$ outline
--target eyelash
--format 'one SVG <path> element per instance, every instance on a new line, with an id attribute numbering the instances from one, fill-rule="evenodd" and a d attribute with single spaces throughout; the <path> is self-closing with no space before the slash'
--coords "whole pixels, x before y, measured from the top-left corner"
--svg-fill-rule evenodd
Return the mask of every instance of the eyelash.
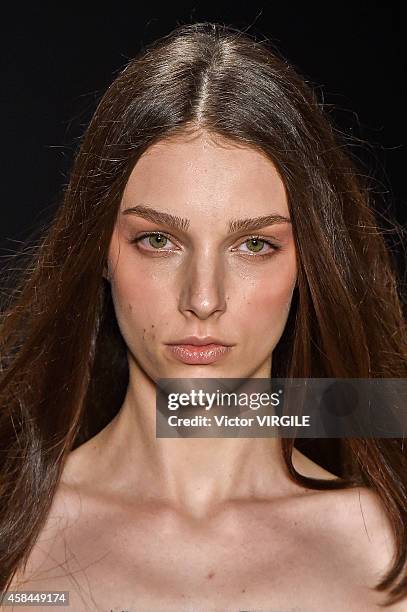
<path id="1" fill-rule="evenodd" d="M 250 256 L 248 257 L 264 258 L 272 256 L 277 251 L 281 250 L 281 246 L 269 240 L 270 239 L 263 238 L 259 235 L 251 235 L 242 242 L 242 245 L 249 240 L 255 239 L 260 240 L 273 248 L 271 252 L 261 254 L 255 253 L 250 254 L 246 252 L 244 254 Z M 136 244 L 145 238 L 150 236 L 159 235 L 164 237 L 172 241 L 170 236 L 162 232 L 156 231 L 158 232 L 145 232 L 139 236 L 129 240 L 130 244 Z M 162 249 L 153 249 L 158 252 Z"/>

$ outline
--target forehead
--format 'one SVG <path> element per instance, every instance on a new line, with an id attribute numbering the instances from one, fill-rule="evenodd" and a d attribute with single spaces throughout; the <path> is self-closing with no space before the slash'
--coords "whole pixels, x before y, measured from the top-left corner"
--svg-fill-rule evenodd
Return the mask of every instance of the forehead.
<path id="1" fill-rule="evenodd" d="M 124 191 L 123 198 L 125 206 L 135 200 L 145 200 L 166 207 L 190 206 L 197 207 L 203 206 L 211 210 L 225 210 L 225 207 L 253 212 L 256 207 L 260 215 L 266 211 L 268 205 L 282 213 L 288 214 L 287 200 L 284 184 L 273 162 L 261 151 L 219 136 L 198 133 L 193 135 L 179 136 L 156 143 L 143 154 L 134 167 Z"/>

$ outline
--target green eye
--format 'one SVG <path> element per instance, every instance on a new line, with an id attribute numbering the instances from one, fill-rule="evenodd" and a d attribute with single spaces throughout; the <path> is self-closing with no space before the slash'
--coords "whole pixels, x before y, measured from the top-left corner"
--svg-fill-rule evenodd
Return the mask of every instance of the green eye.
<path id="1" fill-rule="evenodd" d="M 159 249 L 163 247 L 166 243 L 168 239 L 164 236 L 161 234 L 151 234 L 149 237 L 149 241 L 150 245 L 154 247 Z"/>
<path id="2" fill-rule="evenodd" d="M 261 251 L 265 243 L 266 242 L 258 238 L 251 238 L 245 241 L 246 244 L 252 243 L 254 245 L 254 249 L 249 249 L 252 250 L 253 252 L 257 252 Z"/>

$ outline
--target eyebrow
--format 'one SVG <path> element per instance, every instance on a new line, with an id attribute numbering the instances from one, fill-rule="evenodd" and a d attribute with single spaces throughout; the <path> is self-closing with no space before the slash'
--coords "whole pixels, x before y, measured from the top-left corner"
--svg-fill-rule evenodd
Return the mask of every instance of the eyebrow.
<path id="1" fill-rule="evenodd" d="M 166 212 L 157 210 L 143 204 L 140 204 L 123 210 L 122 214 L 126 215 L 130 214 L 135 215 L 157 224 L 164 224 L 176 230 L 185 231 L 190 227 L 190 219 L 172 215 Z M 228 233 L 234 233 L 241 230 L 250 231 L 256 230 L 269 225 L 285 223 L 291 223 L 291 219 L 283 215 L 272 213 L 271 214 L 253 218 L 231 219 L 228 224 Z"/>

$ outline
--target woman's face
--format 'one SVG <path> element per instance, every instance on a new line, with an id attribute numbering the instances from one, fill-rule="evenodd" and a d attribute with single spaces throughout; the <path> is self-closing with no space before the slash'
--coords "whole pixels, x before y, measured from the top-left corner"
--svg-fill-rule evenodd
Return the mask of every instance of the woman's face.
<path id="1" fill-rule="evenodd" d="M 161 378 L 225 377 L 234 378 L 270 377 L 272 353 L 285 327 L 297 274 L 295 248 L 291 222 L 272 223 L 272 219 L 262 220 L 253 226 L 238 224 L 238 220 L 277 215 L 290 217 L 283 183 L 274 166 L 264 155 L 251 149 L 234 146 L 232 142 L 218 139 L 217 144 L 202 132 L 199 137 L 171 140 L 153 145 L 137 162 L 126 185 L 108 253 L 108 269 L 116 315 L 121 332 L 134 362 L 154 380 Z M 194 364 L 181 362 L 167 346 L 189 336 L 210 336 L 232 347 L 213 363 Z M 169 218 L 145 217 L 153 209 L 175 218 L 176 224 Z M 128 209 L 138 207 L 139 215 Z M 148 231 L 158 234 L 143 237 Z"/>

